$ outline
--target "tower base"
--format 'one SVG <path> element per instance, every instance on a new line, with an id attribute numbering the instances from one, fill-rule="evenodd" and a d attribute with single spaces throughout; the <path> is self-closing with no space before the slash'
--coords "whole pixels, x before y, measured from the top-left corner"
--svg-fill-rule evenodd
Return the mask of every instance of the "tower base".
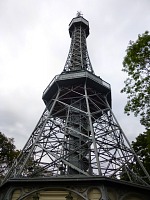
<path id="1" fill-rule="evenodd" d="M 149 200 L 150 191 L 150 187 L 141 186 L 134 184 L 128 183 L 124 181 L 114 180 L 108 178 L 98 177 L 91 177 L 78 176 L 74 177 L 45 178 L 31 179 L 26 178 L 20 179 L 12 179 L 5 183 L 1 188 L 0 200 L 58 200 L 113 200 Z"/>

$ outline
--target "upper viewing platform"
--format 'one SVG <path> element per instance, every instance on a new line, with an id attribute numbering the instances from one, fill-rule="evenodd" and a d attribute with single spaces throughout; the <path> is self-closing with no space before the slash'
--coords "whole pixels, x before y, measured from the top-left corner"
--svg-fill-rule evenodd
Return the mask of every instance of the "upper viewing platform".
<path id="1" fill-rule="evenodd" d="M 69 25 L 69 33 L 71 38 L 72 36 L 72 32 L 74 31 L 74 27 L 80 25 L 84 27 L 86 34 L 86 38 L 89 34 L 89 22 L 80 15 L 82 14 L 78 15 L 77 17 L 73 18 Z"/>

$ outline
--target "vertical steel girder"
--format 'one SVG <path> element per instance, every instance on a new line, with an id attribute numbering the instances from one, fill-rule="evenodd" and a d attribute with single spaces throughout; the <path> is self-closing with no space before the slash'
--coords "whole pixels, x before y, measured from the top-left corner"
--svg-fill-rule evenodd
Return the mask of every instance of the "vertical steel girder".
<path id="1" fill-rule="evenodd" d="M 55 176 L 79 174 L 86 176 L 102 176 L 120 179 L 124 173 L 131 182 L 136 182 L 146 184 L 134 170 L 134 172 L 130 169 L 130 165 L 135 162 L 136 156 L 135 154 L 128 144 L 128 142 L 125 137 L 108 104 L 106 98 L 102 94 L 95 91 L 85 82 L 84 84 L 60 87 L 49 103 L 49 105 L 42 115 L 37 125 L 17 160 L 7 175 L 5 181 L 10 178 L 27 177 Z"/>

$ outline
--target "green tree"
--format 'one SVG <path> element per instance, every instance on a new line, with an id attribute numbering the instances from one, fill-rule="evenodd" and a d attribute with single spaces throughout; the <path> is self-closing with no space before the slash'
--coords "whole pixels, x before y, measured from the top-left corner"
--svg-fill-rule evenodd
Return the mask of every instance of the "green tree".
<path id="1" fill-rule="evenodd" d="M 19 154 L 19 150 L 17 150 L 14 144 L 14 139 L 12 138 L 8 138 L 3 134 L 0 131 L 0 179 L 2 179 L 5 175 L 11 166 L 14 160 L 18 155 Z"/>
<path id="2" fill-rule="evenodd" d="M 123 64 L 123 68 L 122 70 L 128 74 L 128 78 L 124 81 L 125 85 L 121 92 L 125 92 L 127 95 L 128 100 L 124 110 L 129 116 L 130 112 L 133 112 L 135 116 L 140 116 L 140 120 L 141 124 L 148 128 L 150 127 L 150 36 L 148 31 L 147 31 L 143 34 L 138 36 L 138 38 L 135 42 L 131 41 L 130 40 L 129 46 L 128 46 L 126 51 L 127 53 L 124 59 Z"/>
<path id="3" fill-rule="evenodd" d="M 134 150 L 139 159 L 150 176 L 150 129 L 148 130 L 136 137 L 135 141 L 132 141 L 132 147 Z M 148 183 L 150 183 L 150 181 L 149 179 L 143 170 L 136 158 L 135 156 L 134 160 L 128 163 L 128 166 L 131 171 L 143 180 Z M 122 173 L 120 178 L 123 180 L 129 181 L 129 178 L 127 173 L 126 172 L 126 168 L 124 167 L 122 171 Z M 131 175 L 132 176 L 130 173 L 129 176 Z M 139 179 L 136 180 L 139 181 Z M 135 178 L 134 176 L 133 178 Z"/>
<path id="4" fill-rule="evenodd" d="M 149 174 L 150 174 L 150 129 L 146 131 L 138 136 L 135 141 L 132 142 L 132 146 L 134 150 L 138 156 L 143 165 Z M 137 165 L 139 164 L 136 164 L 136 169 L 141 176 L 142 177 L 146 176 L 144 174 L 144 173 L 142 169 Z M 145 177 L 145 181 L 147 178 Z"/>
<path id="5" fill-rule="evenodd" d="M 143 164 L 146 169 L 149 173 L 150 175 L 150 129 L 145 132 L 141 134 L 139 134 L 139 135 L 136 139 L 136 141 L 133 141 L 132 144 L 133 148 L 139 157 Z"/>

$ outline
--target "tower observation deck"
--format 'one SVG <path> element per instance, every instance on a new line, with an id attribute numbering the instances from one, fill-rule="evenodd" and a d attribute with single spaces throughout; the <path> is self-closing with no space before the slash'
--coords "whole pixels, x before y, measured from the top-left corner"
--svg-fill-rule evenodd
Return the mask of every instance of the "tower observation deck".
<path id="1" fill-rule="evenodd" d="M 147 180 L 150 180 L 150 177 L 132 148 L 114 115 L 111 106 L 111 89 L 110 84 L 101 79 L 100 77 L 95 75 L 91 64 L 87 49 L 86 40 L 89 34 L 89 22 L 79 14 L 73 19 L 69 25 L 69 32 L 71 39 L 71 43 L 69 53 L 62 73 L 56 76 L 44 90 L 42 98 L 46 107 L 40 119 L 19 156 L 16 160 L 3 181 L 4 184 L 9 180 L 24 178 L 32 179 L 40 177 L 44 178 L 73 177 L 84 177 L 88 178 L 95 177 L 102 177 L 114 180 L 122 180 L 131 183 L 148 186 Z M 141 177 L 136 169 L 135 164 L 139 166 L 143 172 L 145 178 Z"/>

